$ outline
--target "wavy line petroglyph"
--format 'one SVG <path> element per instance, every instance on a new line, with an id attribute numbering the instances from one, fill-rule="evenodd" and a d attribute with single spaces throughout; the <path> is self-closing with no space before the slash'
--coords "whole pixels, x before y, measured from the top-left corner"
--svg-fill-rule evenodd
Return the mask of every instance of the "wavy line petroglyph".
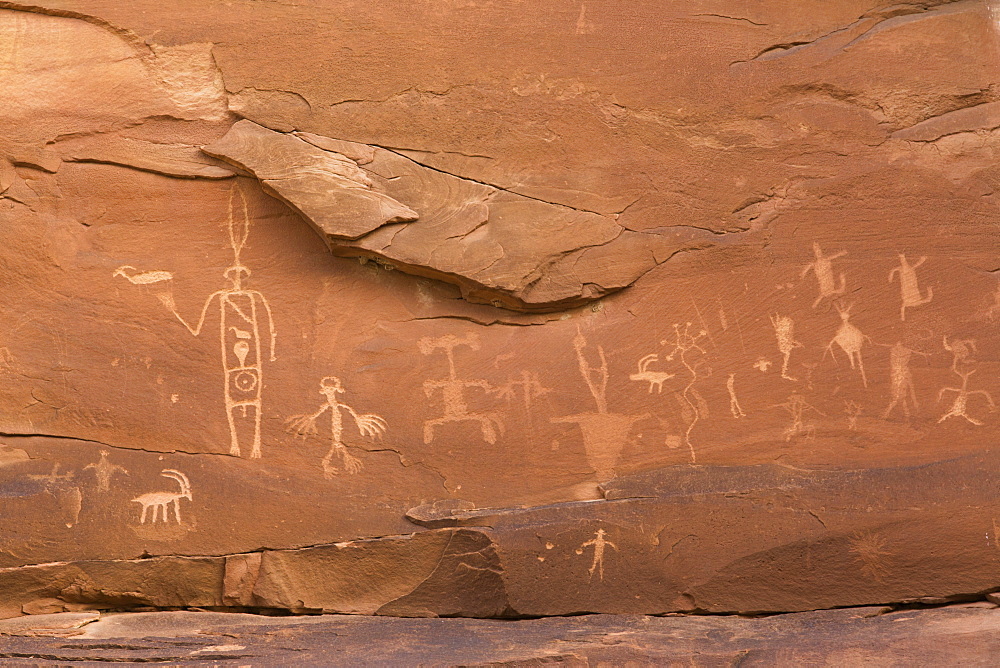
<path id="1" fill-rule="evenodd" d="M 823 299 L 836 297 L 845 293 L 846 289 L 846 283 L 844 273 L 839 273 L 839 285 L 838 287 L 832 265 L 832 261 L 847 254 L 847 251 L 840 251 L 828 256 L 824 255 L 818 242 L 813 242 L 814 261 L 804 267 L 799 278 L 804 278 L 810 270 L 815 274 L 818 284 L 819 293 L 811 308 L 816 308 Z"/>
<path id="2" fill-rule="evenodd" d="M 316 420 L 329 409 L 331 420 L 331 448 L 322 461 L 322 466 L 325 478 L 330 478 L 340 470 L 331 464 L 334 454 L 338 455 L 347 473 L 354 474 L 360 472 L 362 468 L 361 460 L 349 453 L 343 441 L 343 420 L 342 411 L 346 411 L 354 420 L 361 435 L 376 438 L 384 433 L 388 425 L 382 417 L 374 414 L 359 414 L 349 405 L 340 401 L 337 395 L 346 393 L 339 378 L 328 375 L 320 381 L 320 393 L 327 399 L 315 413 L 292 416 L 286 422 L 289 431 L 303 437 L 318 434 Z"/>
<path id="3" fill-rule="evenodd" d="M 603 582 L 604 570 L 604 559 L 606 546 L 616 550 L 619 548 L 612 542 L 605 538 L 606 534 L 605 529 L 598 529 L 593 538 L 583 543 L 575 552 L 582 555 L 587 547 L 593 547 L 594 551 L 592 566 L 588 569 L 591 581 L 595 571 L 599 574 L 599 579 Z"/>
<path id="4" fill-rule="evenodd" d="M 915 264 L 911 265 L 907 262 L 904 254 L 899 253 L 900 266 L 891 270 L 888 276 L 889 284 L 893 281 L 894 277 L 898 272 L 901 289 L 901 302 L 900 317 L 901 321 L 905 321 L 905 309 L 922 305 L 931 301 L 933 297 L 933 291 L 931 287 L 927 287 L 927 297 L 922 297 L 920 293 L 916 271 L 926 260 L 926 256 L 922 256 Z"/>
<path id="5" fill-rule="evenodd" d="M 685 433 L 685 441 L 690 451 L 692 463 L 696 463 L 696 455 L 690 439 L 691 432 L 700 419 L 707 418 L 707 403 L 693 387 L 700 378 L 700 371 L 704 364 L 704 356 L 708 354 L 698 343 L 708 333 L 704 330 L 699 331 L 697 335 L 692 335 L 690 331 L 691 323 L 687 322 L 682 330 L 678 323 L 674 324 L 675 339 L 671 342 L 661 341 L 662 346 L 672 344 L 674 347 L 666 357 L 666 361 L 672 361 L 676 358 L 687 371 L 690 376 L 688 383 L 682 390 L 681 395 L 690 409 L 690 413 L 686 419 L 688 423 Z M 695 360 L 689 359 L 689 355 L 701 357 Z"/>
<path id="6" fill-rule="evenodd" d="M 163 523 L 169 522 L 169 507 L 173 506 L 176 523 L 181 524 L 180 500 L 185 498 L 192 502 L 192 495 L 190 483 L 186 475 L 176 469 L 164 469 L 160 475 L 178 483 L 179 491 L 175 492 L 168 491 L 152 492 L 141 495 L 131 500 L 142 505 L 140 524 L 145 524 L 149 509 L 153 508 L 151 523 L 156 523 L 158 515 Z"/>
<path id="7" fill-rule="evenodd" d="M 109 460 L 109 452 L 103 449 L 100 453 L 100 458 L 99 462 L 86 465 L 83 470 L 85 471 L 93 469 L 97 484 L 97 492 L 106 492 L 110 491 L 110 484 L 114 475 L 117 473 L 128 475 L 128 471 L 122 466 L 116 464 L 112 464 Z"/>
<path id="8" fill-rule="evenodd" d="M 836 343 L 848 357 L 852 369 L 858 368 L 862 377 L 864 388 L 868 386 L 861 352 L 865 340 L 872 342 L 870 338 L 862 333 L 862 331 L 849 321 L 852 304 L 845 307 L 837 302 L 836 307 L 842 321 L 834 337 L 826 347 L 824 351 L 823 358 L 829 353 L 835 359 L 833 352 L 833 344 Z"/>
<path id="9" fill-rule="evenodd" d="M 794 381 L 798 379 L 788 375 L 788 369 L 791 353 L 797 348 L 804 347 L 803 344 L 795 340 L 794 335 L 794 322 L 790 317 L 777 315 L 769 317 L 774 328 L 777 340 L 779 350 L 783 357 L 783 361 L 781 371 L 781 377 L 787 380 Z"/>
<path id="10" fill-rule="evenodd" d="M 437 380 L 426 380 L 423 385 L 425 395 L 429 398 L 440 389 L 444 408 L 444 416 L 424 421 L 423 439 L 425 444 L 429 444 L 433 441 L 435 427 L 450 423 L 471 421 L 479 424 L 483 440 L 490 444 L 496 444 L 498 433 L 503 434 L 504 426 L 500 415 L 494 412 L 485 412 L 475 413 L 469 412 L 465 394 L 467 388 L 479 388 L 488 394 L 498 390 L 484 379 L 466 380 L 458 378 L 454 358 L 454 348 L 464 345 L 475 351 L 479 349 L 479 338 L 474 332 L 462 337 L 451 334 L 436 338 L 426 337 L 419 340 L 418 346 L 422 354 L 429 355 L 438 350 L 444 351 L 448 361 L 449 373 L 448 378 Z"/>
<path id="11" fill-rule="evenodd" d="M 168 310 L 195 336 L 200 335 L 213 300 L 219 299 L 220 343 L 223 369 L 224 399 L 231 440 L 229 453 L 237 456 L 241 454 L 241 428 L 249 416 L 252 426 L 250 458 L 259 458 L 261 454 L 261 434 L 263 367 L 260 336 L 261 316 L 266 315 L 269 334 L 269 360 L 275 361 L 276 332 L 271 309 L 266 297 L 258 291 L 244 288 L 243 283 L 251 274 L 251 270 L 242 264 L 240 256 L 250 232 L 250 221 L 245 195 L 236 188 L 230 196 L 228 223 L 230 242 L 234 255 L 233 263 L 223 271 L 223 275 L 231 283 L 227 288 L 214 292 L 206 299 L 197 324 L 189 324 L 177 310 L 171 289 L 172 273 L 158 270 L 141 272 L 128 265 L 120 266 L 112 276 L 122 276 L 135 285 L 151 285 L 168 284 L 155 294 Z M 236 223 L 233 208 L 233 197 L 239 195 L 242 205 L 241 225 Z"/>
<path id="12" fill-rule="evenodd" d="M 735 373 L 729 373 L 726 385 L 730 400 L 730 408 L 732 416 L 738 419 L 746 416 L 739 403 L 735 390 Z"/>

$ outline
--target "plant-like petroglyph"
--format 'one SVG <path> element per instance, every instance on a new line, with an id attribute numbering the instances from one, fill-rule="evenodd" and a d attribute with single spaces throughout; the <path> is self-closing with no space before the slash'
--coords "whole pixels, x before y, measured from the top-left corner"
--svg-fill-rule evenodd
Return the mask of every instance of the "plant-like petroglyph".
<path id="1" fill-rule="evenodd" d="M 647 391 L 651 394 L 655 385 L 657 392 L 661 394 L 663 383 L 667 380 L 677 375 L 658 371 L 648 370 L 651 363 L 659 361 L 659 357 L 657 353 L 652 353 L 645 356 L 639 360 L 637 372 L 630 375 L 630 380 L 650 383 Z"/>
<path id="2" fill-rule="evenodd" d="M 857 422 L 859 417 L 863 411 L 861 404 L 853 400 L 846 400 L 844 412 L 846 416 L 849 430 L 853 431 L 857 429 Z"/>
<path id="3" fill-rule="evenodd" d="M 192 496 L 190 482 L 185 474 L 175 469 L 164 469 L 160 475 L 164 477 L 176 481 L 179 487 L 179 491 L 148 492 L 132 499 L 132 502 L 139 503 L 142 507 L 140 524 L 145 524 L 149 509 L 153 508 L 151 523 L 156 523 L 158 515 L 163 523 L 169 522 L 168 518 L 170 505 L 173 505 L 175 519 L 177 523 L 181 524 L 180 499 L 186 499 L 192 502 Z"/>
<path id="4" fill-rule="evenodd" d="M 922 305 L 932 301 L 933 291 L 931 287 L 927 287 L 927 297 L 922 297 L 920 293 L 916 271 L 926 260 L 925 256 L 921 257 L 915 264 L 909 264 L 904 254 L 899 253 L 900 265 L 889 272 L 888 279 L 889 284 L 894 280 L 894 276 L 898 273 L 901 287 L 901 303 L 900 315 L 901 321 L 905 321 L 905 309 Z"/>
<path id="5" fill-rule="evenodd" d="M 593 538 L 583 543 L 575 552 L 582 555 L 586 548 L 593 547 L 594 552 L 592 564 L 589 571 L 591 581 L 595 572 L 599 573 L 599 579 L 603 582 L 604 568 L 604 559 L 606 546 L 618 550 L 617 546 L 612 542 L 605 538 L 606 534 L 605 530 L 602 528 L 596 531 Z"/>
<path id="6" fill-rule="evenodd" d="M 746 416 L 740 405 L 736 394 L 734 385 L 735 381 L 735 373 L 729 373 L 726 385 L 730 400 L 730 408 L 732 416 L 738 419 Z"/>
<path id="7" fill-rule="evenodd" d="M 241 223 L 236 223 L 233 207 L 233 194 L 230 198 L 228 224 L 230 242 L 234 256 L 233 263 L 222 272 L 231 285 L 212 294 L 206 299 L 196 326 L 188 323 L 177 310 L 170 285 L 174 275 L 166 271 L 148 271 L 134 274 L 135 269 L 127 265 L 117 269 L 113 274 L 122 276 L 135 285 L 151 285 L 165 283 L 169 286 L 156 294 L 167 309 L 195 336 L 200 335 L 213 300 L 219 299 L 220 341 L 222 357 L 225 407 L 230 433 L 230 454 L 241 455 L 241 433 L 244 421 L 251 420 L 245 429 L 252 430 L 250 458 L 261 457 L 261 433 L 263 370 L 260 333 L 262 315 L 266 315 L 269 334 L 269 360 L 275 361 L 276 332 L 270 306 L 265 296 L 260 291 L 245 288 L 243 283 L 251 274 L 251 270 L 242 264 L 240 256 L 250 232 L 250 221 L 245 197 L 241 191 L 234 190 L 242 202 Z"/>
<path id="8" fill-rule="evenodd" d="M 113 476 L 117 473 L 128 475 L 128 471 L 122 466 L 116 464 L 112 464 L 109 460 L 109 452 L 101 449 L 99 462 L 87 464 L 84 468 L 84 472 L 93 468 L 97 484 L 97 492 L 109 492 Z"/>
<path id="9" fill-rule="evenodd" d="M 835 359 L 833 351 L 833 344 L 836 343 L 848 357 L 852 369 L 859 368 L 864 387 L 868 386 L 861 352 L 865 340 L 872 341 L 869 337 L 863 334 L 859 328 L 850 322 L 851 304 L 845 307 L 837 302 L 836 307 L 841 319 L 841 323 L 834 337 L 826 347 L 823 356 L 824 360 L 828 352 Z"/>
<path id="10" fill-rule="evenodd" d="M 970 396 L 981 395 L 987 400 L 991 411 L 997 409 L 991 394 L 985 390 L 967 390 L 968 378 L 977 370 L 969 370 L 964 372 L 954 371 L 963 379 L 960 388 L 946 387 L 940 390 L 938 396 L 938 403 L 942 400 L 947 392 L 953 392 L 957 394 L 951 407 L 937 422 L 939 423 L 951 417 L 963 417 L 969 422 L 977 426 L 982 426 L 983 422 L 968 415 L 968 401 Z"/>
<path id="11" fill-rule="evenodd" d="M 429 355 L 438 350 L 444 350 L 448 361 L 449 373 L 447 379 L 433 380 L 426 380 L 423 385 L 425 395 L 430 398 L 437 389 L 441 391 L 444 410 L 444 416 L 424 421 L 423 438 L 425 444 L 433 442 L 435 427 L 449 423 L 470 421 L 479 423 L 483 440 L 490 444 L 496 444 L 498 433 L 503 434 L 503 423 L 499 415 L 493 412 L 470 413 L 468 407 L 465 394 L 467 388 L 478 388 L 487 393 L 495 392 L 496 388 L 483 379 L 467 380 L 458 378 L 454 358 L 454 348 L 461 346 L 467 346 L 474 351 L 479 349 L 479 338 L 474 332 L 462 337 L 450 334 L 436 338 L 426 337 L 419 340 L 418 346 L 422 354 Z"/>
<path id="12" fill-rule="evenodd" d="M 861 564 L 861 570 L 868 576 L 880 582 L 889 572 L 886 562 L 886 558 L 892 556 L 891 552 L 886 550 L 886 539 L 872 532 L 857 532 L 849 539 L 850 551 L 856 555 L 855 559 Z"/>
<path id="13" fill-rule="evenodd" d="M 781 377 L 791 381 L 797 381 L 797 379 L 788 375 L 788 369 L 791 353 L 797 348 L 804 347 L 803 344 L 795 340 L 794 335 L 794 322 L 790 317 L 777 315 L 769 317 L 774 328 L 779 350 L 783 357 L 783 361 L 781 371 Z"/>
<path id="14" fill-rule="evenodd" d="M 335 453 L 339 456 L 341 462 L 347 472 L 353 474 L 360 472 L 362 465 L 361 460 L 350 454 L 343 440 L 344 429 L 342 411 L 346 411 L 353 419 L 361 435 L 376 438 L 384 433 L 388 425 L 382 417 L 374 414 L 359 414 L 349 405 L 339 400 L 338 395 L 346 393 L 339 378 L 330 376 L 321 379 L 319 392 L 327 400 L 313 413 L 293 416 L 287 419 L 288 430 L 304 438 L 318 433 L 317 420 L 326 411 L 330 410 L 331 447 L 322 461 L 324 476 L 330 478 L 340 470 L 331 463 Z"/>
<path id="15" fill-rule="evenodd" d="M 846 290 L 846 283 L 844 273 L 839 273 L 839 285 L 838 287 L 832 265 L 832 261 L 847 254 L 847 251 L 840 251 L 828 256 L 824 255 L 818 242 L 813 242 L 814 261 L 803 268 L 799 278 L 804 278 L 811 269 L 814 273 L 818 282 L 819 294 L 811 306 L 815 309 L 824 298 L 832 298 L 844 294 Z"/>
<path id="16" fill-rule="evenodd" d="M 495 390 L 499 397 L 504 399 L 508 403 L 515 399 L 517 394 L 520 393 L 525 412 L 531 415 L 533 400 L 550 393 L 553 389 L 544 387 L 536 373 L 526 370 L 522 370 L 520 378 L 509 378 L 507 383 Z"/>
<path id="17" fill-rule="evenodd" d="M 794 437 L 804 434 L 808 440 L 815 436 L 815 424 L 805 422 L 805 411 L 812 411 L 825 417 L 823 413 L 810 404 L 800 395 L 793 393 L 788 398 L 786 402 L 771 406 L 771 408 L 782 408 L 791 416 L 792 421 L 788 428 L 783 432 L 786 441 L 790 441 Z"/>
<path id="18" fill-rule="evenodd" d="M 961 376 L 961 369 L 966 369 L 971 365 L 975 363 L 973 356 L 977 351 L 976 343 L 974 339 L 954 339 L 949 343 L 947 335 L 943 335 L 943 347 L 954 356 L 951 367 L 952 371 Z"/>
<path id="19" fill-rule="evenodd" d="M 891 401 L 882 415 L 882 419 L 887 419 L 894 408 L 900 405 L 905 417 L 910 418 L 911 410 L 915 410 L 918 406 L 913 378 L 909 366 L 911 356 L 915 353 L 927 357 L 926 353 L 915 351 L 907 347 L 902 342 L 898 342 L 890 347 L 890 377 Z"/>
<path id="20" fill-rule="evenodd" d="M 685 433 L 685 442 L 689 447 L 692 463 L 696 463 L 695 451 L 690 439 L 691 432 L 700 419 L 707 418 L 707 401 L 692 387 L 700 379 L 707 353 L 698 342 L 707 334 L 703 329 L 696 334 L 690 332 L 691 323 L 687 322 L 682 329 L 678 323 L 674 324 L 674 341 L 661 341 L 662 345 L 671 345 L 675 346 L 666 357 L 666 361 L 672 361 L 676 358 L 687 372 L 690 378 L 680 394 L 689 411 L 683 411 L 687 425 Z"/>
<path id="21" fill-rule="evenodd" d="M 54 463 L 50 474 L 28 474 L 27 478 L 40 482 L 42 486 L 42 491 L 47 495 L 56 500 L 64 514 L 66 519 L 65 525 L 68 529 L 77 524 L 82 507 L 82 493 L 79 487 L 72 483 L 75 477 L 75 472 L 71 471 L 64 473 L 59 473 L 60 464 Z"/>
<path id="22" fill-rule="evenodd" d="M 596 350 L 601 364 L 594 368 L 588 363 L 585 352 L 588 343 L 579 329 L 572 342 L 576 356 L 580 373 L 597 407 L 597 411 L 552 418 L 552 423 L 571 423 L 578 424 L 582 432 L 587 459 L 601 481 L 608 479 L 614 475 L 614 468 L 628 440 L 633 424 L 647 418 L 650 414 L 634 415 L 626 415 L 609 412 L 606 395 L 609 376 L 607 360 L 603 348 L 599 345 Z"/>

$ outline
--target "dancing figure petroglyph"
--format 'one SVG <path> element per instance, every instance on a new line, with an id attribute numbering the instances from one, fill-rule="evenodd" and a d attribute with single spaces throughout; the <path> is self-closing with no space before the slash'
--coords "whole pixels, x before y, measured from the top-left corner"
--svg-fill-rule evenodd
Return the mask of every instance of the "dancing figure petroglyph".
<path id="1" fill-rule="evenodd" d="M 316 420 L 329 409 L 331 416 L 331 448 L 321 462 L 325 478 L 330 478 L 340 470 L 331 464 L 334 454 L 338 454 L 346 471 L 351 474 L 359 473 L 362 468 L 361 460 L 349 453 L 343 441 L 343 425 L 342 410 L 352 416 L 361 435 L 375 438 L 381 436 L 387 428 L 387 422 L 381 417 L 374 414 L 359 414 L 350 406 L 340 401 L 337 395 L 346 393 L 339 378 L 328 375 L 320 381 L 320 393 L 326 398 L 326 402 L 314 413 L 293 416 L 287 419 L 288 430 L 304 438 L 318 433 Z"/>
<path id="2" fill-rule="evenodd" d="M 109 452 L 103 449 L 100 453 L 100 459 L 98 463 L 90 463 L 84 467 L 84 471 L 94 468 L 94 473 L 97 483 L 97 492 L 106 492 L 110 490 L 110 483 L 115 473 L 120 473 L 128 475 L 128 470 L 119 465 L 110 463 L 109 458 Z"/>
<path id="3" fill-rule="evenodd" d="M 788 400 L 784 403 L 771 406 L 771 408 L 783 408 L 792 418 L 792 424 L 783 432 L 786 442 L 801 434 L 805 434 L 808 439 L 814 438 L 815 432 L 815 425 L 805 423 L 804 415 L 806 411 L 810 410 L 824 417 L 826 415 L 811 405 L 800 395 L 794 393 L 788 396 Z"/>
<path id="4" fill-rule="evenodd" d="M 649 383 L 648 392 L 652 393 L 654 386 L 657 388 L 657 393 L 661 393 L 663 384 L 667 380 L 674 377 L 676 374 L 669 374 L 664 372 L 652 371 L 648 369 L 650 364 L 659 360 L 658 354 L 652 353 L 641 358 L 638 363 L 638 371 L 629 376 L 630 380 L 643 382 L 644 381 Z"/>
<path id="5" fill-rule="evenodd" d="M 190 483 L 186 475 L 178 470 L 170 469 L 165 469 L 161 472 L 161 476 L 177 481 L 180 488 L 178 492 L 150 492 L 137 497 L 131 500 L 142 505 L 140 524 L 145 524 L 148 510 L 153 508 L 151 523 L 155 523 L 159 514 L 162 522 L 168 523 L 169 505 L 173 505 L 176 522 L 181 523 L 181 517 L 179 501 L 184 498 L 193 501 Z"/>
<path id="6" fill-rule="evenodd" d="M 915 410 L 918 406 L 912 374 L 909 367 L 910 357 L 915 353 L 927 357 L 926 353 L 915 351 L 905 346 L 900 341 L 890 347 L 890 376 L 891 402 L 882 414 L 882 419 L 887 419 L 892 411 L 897 405 L 901 406 L 905 417 L 909 418 L 911 414 L 911 408 Z"/>
<path id="7" fill-rule="evenodd" d="M 870 338 L 862 333 L 859 328 L 849 321 L 852 305 L 844 307 L 837 303 L 836 307 L 842 321 L 834 337 L 826 347 L 823 356 L 824 360 L 827 352 L 835 359 L 832 346 L 835 342 L 848 357 L 852 369 L 859 368 L 864 385 L 867 389 L 867 380 L 861 352 L 865 340 L 872 342 Z"/>
<path id="8" fill-rule="evenodd" d="M 612 542 L 605 538 L 606 534 L 604 528 L 596 530 L 594 538 L 584 542 L 576 552 L 581 555 L 587 547 L 593 547 L 594 551 L 593 561 L 589 571 L 591 581 L 595 571 L 599 573 L 599 580 L 603 581 L 603 568 L 605 549 L 607 547 L 618 550 L 617 546 Z"/>
<path id="9" fill-rule="evenodd" d="M 942 400 L 946 392 L 955 392 L 956 396 L 951 408 L 936 422 L 940 423 L 951 417 L 963 417 L 969 422 L 977 426 L 983 426 L 983 422 L 968 415 L 968 397 L 975 395 L 981 395 L 985 397 L 989 405 L 991 412 L 997 408 L 989 392 L 982 390 L 967 390 L 968 378 L 977 370 L 969 370 L 964 373 L 955 371 L 962 379 L 961 387 L 957 388 L 947 387 L 940 389 L 938 397 L 938 403 Z"/>
<path id="10" fill-rule="evenodd" d="M 839 273 L 839 288 L 836 284 L 836 281 L 832 266 L 832 261 L 847 254 L 847 251 L 840 251 L 828 256 L 824 255 L 818 242 L 813 242 L 814 261 L 804 267 L 799 278 L 804 278 L 811 269 L 814 273 L 818 282 L 819 294 L 811 306 L 815 309 L 824 298 L 832 298 L 844 294 L 846 290 L 846 283 L 844 273 Z"/>
<path id="11" fill-rule="evenodd" d="M 488 444 L 496 444 L 498 432 L 503 434 L 503 423 L 498 415 L 492 412 L 470 413 L 466 401 L 465 394 L 466 388 L 480 388 L 487 394 L 498 390 L 484 379 L 466 380 L 458 379 L 454 359 L 454 349 L 459 346 L 467 346 L 475 351 L 479 349 L 479 340 L 475 332 L 463 337 L 450 334 L 437 338 L 424 337 L 417 343 L 422 354 L 429 355 L 438 350 L 444 350 L 448 361 L 449 375 L 447 379 L 433 380 L 426 380 L 423 384 L 425 394 L 429 399 L 437 389 L 441 391 L 444 408 L 444 416 L 424 421 L 423 439 L 425 444 L 432 443 L 434 436 L 434 428 L 447 423 L 472 421 L 479 423 L 482 437 Z"/>
<path id="12" fill-rule="evenodd" d="M 735 373 L 729 373 L 726 385 L 730 399 L 730 408 L 732 416 L 738 419 L 746 416 L 739 404 L 735 391 L 734 385 L 735 379 Z"/>
<path id="13" fill-rule="evenodd" d="M 952 371 L 961 376 L 960 368 L 965 368 L 974 363 L 973 354 L 978 353 L 976 343 L 974 339 L 954 339 L 949 343 L 947 335 L 943 335 L 943 347 L 954 356 L 951 367 Z"/>
<path id="14" fill-rule="evenodd" d="M 931 301 L 933 296 L 933 291 L 931 287 L 927 287 L 927 297 L 922 297 L 920 293 L 916 271 L 926 260 L 926 256 L 922 256 L 915 264 L 911 265 L 907 262 L 904 254 L 899 253 L 900 266 L 891 270 L 888 276 L 888 283 L 892 282 L 895 274 L 898 273 L 901 287 L 901 299 L 902 303 L 900 313 L 901 321 L 905 321 L 905 309 L 925 304 Z"/>
<path id="15" fill-rule="evenodd" d="M 797 379 L 788 375 L 788 368 L 791 354 L 795 348 L 804 347 L 803 344 L 795 340 L 794 335 L 794 322 L 789 316 L 780 316 L 776 315 L 770 317 L 776 336 L 779 350 L 783 357 L 783 361 L 781 371 L 781 377 L 791 381 L 797 381 Z"/>
<path id="16" fill-rule="evenodd" d="M 266 314 L 269 333 L 269 360 L 275 361 L 276 332 L 270 306 L 265 296 L 260 291 L 245 288 L 243 282 L 252 272 L 240 262 L 240 254 L 245 245 L 250 229 L 250 221 L 245 197 L 241 191 L 235 190 L 242 202 L 242 225 L 237 226 L 234 218 L 232 193 L 230 198 L 228 224 L 230 242 L 234 255 L 233 263 L 223 271 L 223 276 L 231 283 L 228 287 L 213 293 L 206 299 L 197 324 L 192 326 L 179 314 L 170 288 L 157 295 L 166 308 L 195 336 L 200 335 L 213 300 L 219 300 L 220 333 L 226 414 L 231 436 L 230 454 L 241 456 L 240 426 L 237 422 L 237 410 L 242 421 L 248 419 L 248 411 L 252 413 L 252 442 L 250 458 L 261 457 L 261 434 L 263 367 L 260 336 L 260 308 Z M 126 265 L 113 272 L 138 285 L 149 285 L 172 281 L 173 275 L 165 271 L 150 271 L 139 273 L 129 273 L 133 268 Z"/>

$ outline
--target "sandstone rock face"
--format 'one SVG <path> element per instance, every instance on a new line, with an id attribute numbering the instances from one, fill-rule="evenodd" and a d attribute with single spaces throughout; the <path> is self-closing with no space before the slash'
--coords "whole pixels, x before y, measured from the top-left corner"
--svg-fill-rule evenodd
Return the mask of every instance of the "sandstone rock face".
<path id="1" fill-rule="evenodd" d="M 777 612 L 910 601 L 950 601 L 1000 590 L 1000 510 L 997 505 L 1000 285 L 997 281 L 998 11 L 990 2 L 684 3 L 381 3 L 238 3 L 186 13 L 153 0 L 0 2 L 0 214 L 5 242 L 0 256 L 0 614 L 6 616 L 146 607 L 491 617 L 580 613 Z"/>

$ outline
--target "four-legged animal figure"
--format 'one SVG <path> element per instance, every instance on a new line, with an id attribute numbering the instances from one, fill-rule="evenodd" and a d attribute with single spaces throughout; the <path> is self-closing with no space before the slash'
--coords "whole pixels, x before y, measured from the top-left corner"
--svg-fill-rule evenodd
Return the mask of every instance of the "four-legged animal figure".
<path id="1" fill-rule="evenodd" d="M 168 522 L 168 514 L 169 506 L 173 503 L 174 513 L 177 523 L 181 523 L 181 514 L 179 508 L 180 499 L 185 498 L 191 501 L 192 495 L 189 481 L 185 473 L 172 469 L 166 469 L 161 472 L 162 476 L 176 481 L 180 488 L 178 492 L 149 492 L 131 500 L 142 505 L 140 523 L 144 524 L 146 520 L 148 509 L 153 508 L 151 523 L 155 523 L 159 514 L 162 522 Z"/>

